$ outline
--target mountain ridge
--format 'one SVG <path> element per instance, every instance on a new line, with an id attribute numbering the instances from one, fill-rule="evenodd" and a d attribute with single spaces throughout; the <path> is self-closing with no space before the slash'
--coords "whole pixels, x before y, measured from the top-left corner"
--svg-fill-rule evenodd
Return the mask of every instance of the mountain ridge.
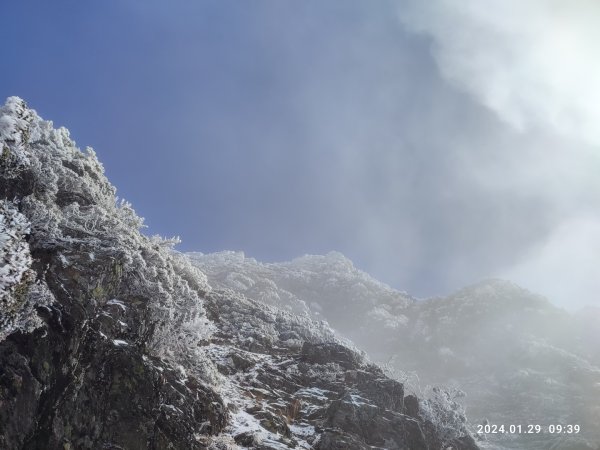
<path id="1" fill-rule="evenodd" d="M 143 235 L 140 231 L 143 222 L 127 202 L 119 201 L 92 148 L 81 153 L 65 128 L 56 129 L 18 98 L 12 96 L 0 110 L 0 249 L 4 264 L 0 273 L 0 447 L 12 450 L 140 449 L 246 449 L 279 450 L 291 448 L 338 449 L 430 449 L 448 446 L 464 450 L 478 448 L 460 418 L 443 403 L 427 403 L 405 392 L 403 386 L 346 344 L 325 322 L 250 298 L 235 290 L 210 286 L 207 276 L 186 257 L 172 250 L 173 241 Z M 444 412 L 458 419 L 451 427 L 435 421 Z"/>
<path id="2" fill-rule="evenodd" d="M 212 255 L 189 255 L 192 262 L 204 272 L 213 285 L 235 289 L 263 303 L 283 303 L 291 309 L 300 307 L 303 314 L 324 320 L 340 335 L 349 339 L 398 378 L 411 385 L 415 392 L 420 392 L 428 385 L 444 384 L 457 387 L 468 395 L 460 400 L 466 406 L 469 417 L 479 424 L 492 419 L 496 422 L 515 420 L 544 422 L 572 420 L 584 427 L 588 440 L 600 442 L 593 423 L 600 420 L 600 368 L 600 354 L 597 349 L 597 329 L 592 314 L 571 313 L 555 306 L 547 299 L 507 280 L 488 279 L 463 288 L 447 296 L 417 300 L 393 289 L 356 270 L 348 259 L 342 264 L 327 265 L 328 256 L 309 255 L 283 263 L 261 263 L 253 259 L 247 261 L 239 253 L 232 262 L 230 253 Z M 544 448 L 553 439 L 537 441 L 521 438 L 493 440 L 501 449 L 520 444 L 524 448 Z M 558 448 L 596 448 L 574 440 Z M 345 258 L 338 253 L 336 259 Z"/>

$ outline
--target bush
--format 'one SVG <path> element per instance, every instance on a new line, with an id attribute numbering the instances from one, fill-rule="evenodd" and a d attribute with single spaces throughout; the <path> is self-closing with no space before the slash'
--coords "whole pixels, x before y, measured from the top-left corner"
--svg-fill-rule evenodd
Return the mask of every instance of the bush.
<path id="1" fill-rule="evenodd" d="M 464 397 L 465 393 L 459 389 L 455 388 L 439 387 L 440 386 L 432 387 L 429 386 L 425 389 L 424 396 L 419 402 L 421 416 L 432 424 L 436 432 L 444 444 L 448 443 L 454 439 L 470 435 L 466 426 L 467 421 L 464 409 L 457 399 Z"/>

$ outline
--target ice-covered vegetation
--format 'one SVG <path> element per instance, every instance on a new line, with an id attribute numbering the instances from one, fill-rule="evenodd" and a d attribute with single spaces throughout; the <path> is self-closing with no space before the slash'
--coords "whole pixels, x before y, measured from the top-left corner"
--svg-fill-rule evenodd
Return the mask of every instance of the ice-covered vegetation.
<path id="1" fill-rule="evenodd" d="M 433 424 L 443 443 L 447 446 L 454 439 L 468 434 L 466 419 L 466 414 L 460 400 L 466 394 L 458 389 L 453 389 L 436 386 L 429 386 L 420 402 L 420 407 L 421 413 L 426 420 Z"/>
<path id="2" fill-rule="evenodd" d="M 461 403 L 465 404 L 470 418 L 494 420 L 575 420 L 587 431 L 600 419 L 600 359 L 596 310 L 573 316 L 552 306 L 548 301 L 507 282 L 492 280 L 466 288 L 448 297 L 419 301 L 372 278 L 339 253 L 305 256 L 289 262 L 265 264 L 235 252 L 180 254 L 172 248 L 176 240 L 143 235 L 143 221 L 128 203 L 117 198 L 93 150 L 80 151 L 64 128 L 56 129 L 14 96 L 0 110 L 0 404 L 0 448 L 97 448 L 119 441 L 127 448 L 198 448 L 351 448 L 409 446 L 473 448 Z M 454 388 L 426 387 L 448 381 L 468 394 L 458 400 Z M 384 371 L 369 360 L 387 364 Z"/>
<path id="3" fill-rule="evenodd" d="M 437 448 L 443 443 L 437 430 L 423 415 L 413 397 L 405 397 L 403 384 L 389 378 L 321 319 L 336 309 L 344 315 L 343 297 L 391 329 L 404 324 L 393 314 L 412 300 L 369 278 L 338 253 L 323 258 L 299 258 L 280 278 L 274 267 L 264 271 L 253 261 L 256 271 L 248 270 L 242 257 L 239 270 L 224 267 L 223 280 L 209 283 L 199 262 L 173 250 L 174 240 L 146 236 L 140 231 L 144 224 L 127 202 L 118 200 L 93 150 L 80 151 L 64 128 L 56 129 L 14 96 L 0 110 L 0 296 L 0 448 L 54 449 L 119 448 L 179 449 L 294 448 Z M 448 443 L 458 449 L 476 449 L 470 436 L 459 436 Z M 365 303 L 374 289 L 388 306 L 375 302 Z"/>
<path id="4" fill-rule="evenodd" d="M 64 128 L 54 129 L 52 122 L 43 120 L 19 98 L 11 97 L 1 111 L 0 130 L 2 138 L 2 162 L 0 175 L 3 179 L 4 196 L 10 198 L 20 190 L 22 195 L 17 206 L 21 212 L 11 215 L 29 224 L 17 237 L 30 230 L 30 244 L 38 252 L 57 252 L 63 265 L 77 269 L 83 256 L 90 261 L 96 260 L 97 264 L 110 265 L 110 272 L 119 283 L 127 286 L 128 295 L 147 298 L 153 302 L 151 323 L 155 329 L 150 345 L 159 352 L 165 350 L 164 341 L 178 334 L 181 347 L 185 348 L 185 337 L 193 330 L 194 339 L 205 328 L 192 326 L 201 321 L 204 313 L 198 292 L 209 291 L 205 276 L 187 261 L 171 251 L 172 241 L 143 235 L 140 231 L 144 220 L 137 216 L 129 203 L 116 197 L 114 188 L 105 177 L 103 168 L 92 149 L 81 152 L 70 138 L 68 130 Z M 87 289 L 90 303 L 107 301 L 103 279 L 91 279 Z M 27 242 L 14 243 L 22 253 L 26 252 Z M 28 261 L 24 255 L 21 266 Z M 171 343 L 167 351 L 174 351 Z"/>
<path id="5" fill-rule="evenodd" d="M 415 300 L 405 293 L 399 292 L 374 279 L 366 273 L 355 268 L 351 261 L 339 252 L 331 252 L 325 255 L 306 255 L 288 262 L 278 263 L 261 263 L 252 258 L 246 258 L 243 252 L 226 251 L 212 254 L 186 253 L 192 262 L 208 276 L 212 286 L 232 289 L 256 300 L 295 312 L 330 321 L 334 318 L 338 329 L 346 324 L 356 332 L 371 333 L 374 328 L 368 329 L 372 324 L 377 328 L 394 328 L 403 326 L 406 319 L 401 312 Z M 367 316 L 373 320 L 368 323 L 361 321 L 357 323 L 353 318 Z"/>
<path id="6" fill-rule="evenodd" d="M 448 437 L 465 434 L 463 404 L 468 417 L 477 424 L 487 419 L 497 423 L 509 421 L 567 421 L 585 424 L 587 439 L 600 439 L 592 424 L 600 422 L 600 354 L 597 348 L 598 337 L 597 312 L 588 308 L 587 312 L 574 315 L 555 307 L 546 299 L 504 280 L 487 280 L 460 290 L 452 295 L 419 301 L 378 282 L 356 268 L 339 253 L 305 256 L 286 263 L 261 263 L 238 252 L 223 252 L 209 255 L 189 254 L 191 261 L 202 270 L 214 286 L 225 286 L 259 301 L 296 311 L 327 321 L 339 335 L 349 338 L 372 359 L 380 363 L 387 373 L 403 382 L 409 391 L 420 394 L 422 415 L 434 424 L 439 434 Z M 545 436 L 512 436 L 518 445 L 544 446 L 549 442 Z M 456 398 L 456 386 L 467 393 L 466 397 Z M 496 443 L 509 437 L 497 435 L 488 438 Z"/>
<path id="7" fill-rule="evenodd" d="M 28 245 L 25 240 L 26 235 L 29 231 L 29 224 L 26 218 L 21 214 L 17 210 L 13 205 L 3 199 L 0 203 L 0 260 L 3 264 L 0 268 L 0 297 L 3 301 L 21 281 L 25 273 L 29 270 L 32 263 Z"/>
<path id="8" fill-rule="evenodd" d="M 2 310 L 0 317 L 0 341 L 16 330 L 26 331 L 36 327 L 40 323 L 34 308 L 42 306 L 52 301 L 52 297 L 43 283 L 34 281 L 34 273 L 31 269 L 32 260 L 26 238 L 29 231 L 29 222 L 10 201 L 0 200 L 0 303 Z"/>

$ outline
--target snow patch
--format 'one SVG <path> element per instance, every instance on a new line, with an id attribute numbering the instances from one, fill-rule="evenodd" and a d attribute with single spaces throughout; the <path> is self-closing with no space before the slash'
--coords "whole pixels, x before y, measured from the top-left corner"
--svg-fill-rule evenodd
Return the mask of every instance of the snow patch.
<path id="1" fill-rule="evenodd" d="M 111 299 L 105 304 L 108 305 L 115 305 L 122 309 L 124 311 L 128 310 L 127 309 L 126 305 L 121 301 L 117 299 Z"/>

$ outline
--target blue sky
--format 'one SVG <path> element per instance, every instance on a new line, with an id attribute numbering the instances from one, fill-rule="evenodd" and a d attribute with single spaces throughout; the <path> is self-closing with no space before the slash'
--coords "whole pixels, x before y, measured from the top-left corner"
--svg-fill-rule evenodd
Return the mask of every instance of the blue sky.
<path id="1" fill-rule="evenodd" d="M 584 250 L 597 246 L 598 167 L 595 110 L 570 102 L 580 74 L 569 73 L 557 81 L 546 76 L 544 34 L 503 35 L 504 30 L 521 27 L 556 34 L 555 18 L 539 5 L 540 24 L 512 23 L 502 9 L 489 18 L 471 2 L 356 1 L 151 1 L 113 0 L 90 2 L 11 1 L 2 7 L 3 68 L 0 72 L 0 94 L 21 96 L 43 117 L 68 128 L 80 147 L 93 146 L 121 196 L 132 202 L 153 233 L 183 238 L 181 249 L 207 252 L 232 249 L 264 261 L 286 260 L 304 254 L 339 250 L 378 279 L 419 296 L 442 294 L 489 276 L 505 276 L 544 293 L 563 305 L 596 302 L 596 285 L 589 281 L 597 261 Z M 580 30 L 588 11 L 573 10 L 563 28 Z M 521 48 L 538 48 L 539 65 L 527 65 L 532 58 L 519 53 Z M 578 265 L 580 274 L 565 275 L 563 266 Z M 559 285 L 552 282 L 558 272 L 566 279 Z M 579 234 L 584 237 L 572 242 L 565 237 Z M 577 303 L 568 297 L 577 288 Z"/>

